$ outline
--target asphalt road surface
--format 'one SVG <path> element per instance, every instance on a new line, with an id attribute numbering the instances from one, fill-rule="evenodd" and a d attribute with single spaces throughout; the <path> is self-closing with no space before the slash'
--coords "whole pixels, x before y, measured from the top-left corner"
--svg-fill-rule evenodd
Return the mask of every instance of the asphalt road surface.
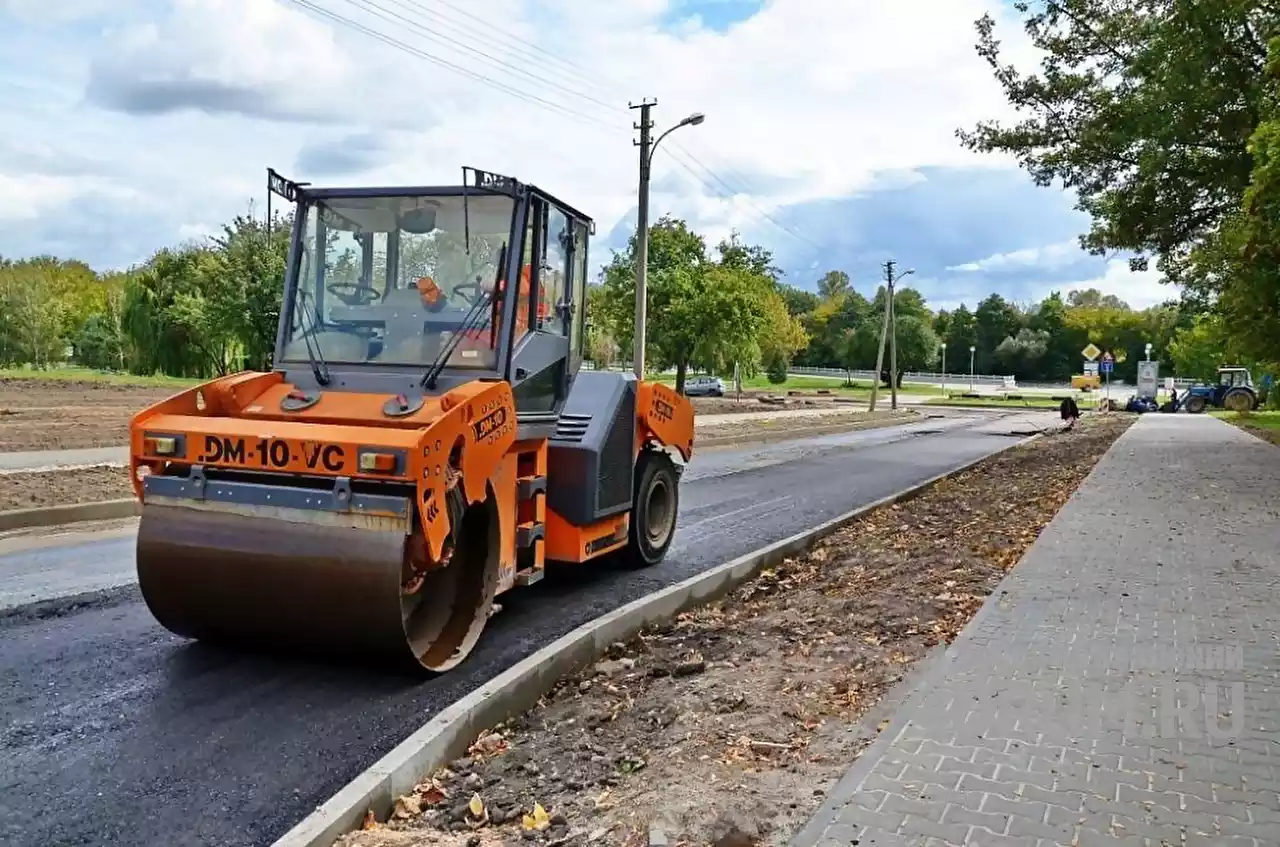
<path id="1" fill-rule="evenodd" d="M 0 617 L 0 845 L 222 845 L 267 845 L 445 706 L 558 636 L 635 598 L 1006 446 L 1014 437 L 992 434 L 988 416 L 952 417 L 913 425 L 826 436 L 744 449 L 705 451 L 697 456 L 684 475 L 679 532 L 665 563 L 642 573 L 591 567 L 554 575 L 529 589 L 507 595 L 477 649 L 460 669 L 426 682 L 356 667 L 233 652 L 180 639 L 155 624 L 132 585 L 111 590 L 88 604 Z M 99 570 L 130 566 L 133 542 L 117 530 L 114 537 L 0 556 L 0 568 L 50 576 L 81 560 Z M 39 568 L 24 568 L 19 559 L 41 556 Z"/>

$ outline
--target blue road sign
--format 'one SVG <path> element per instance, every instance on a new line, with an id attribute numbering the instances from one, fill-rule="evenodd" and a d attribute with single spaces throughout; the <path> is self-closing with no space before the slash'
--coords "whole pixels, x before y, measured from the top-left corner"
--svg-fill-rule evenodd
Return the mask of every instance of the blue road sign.
<path id="1" fill-rule="evenodd" d="M 1110 360 L 1105 359 L 1100 362 L 1100 369 L 1103 374 L 1110 374 L 1113 370 L 1114 366 L 1114 362 Z"/>

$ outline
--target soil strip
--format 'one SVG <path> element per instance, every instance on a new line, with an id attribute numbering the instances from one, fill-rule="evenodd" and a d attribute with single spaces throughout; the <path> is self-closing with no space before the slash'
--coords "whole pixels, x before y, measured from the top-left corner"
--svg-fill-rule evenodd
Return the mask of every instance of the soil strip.
<path id="1" fill-rule="evenodd" d="M 1072 432 L 1057 432 L 1006 452 L 903 503 L 875 511 L 839 530 L 805 556 L 786 560 L 723 599 L 615 646 L 592 666 L 557 683 L 533 709 L 481 734 L 467 756 L 452 763 L 399 799 L 390 823 L 366 822 L 366 829 L 341 837 L 338 847 L 408 847 L 412 845 L 508 845 L 522 841 L 553 847 L 592 845 L 783 845 L 816 809 L 825 793 L 889 721 L 861 727 L 861 718 L 923 657 L 953 640 L 1131 420 L 1130 415 L 1087 416 Z"/>

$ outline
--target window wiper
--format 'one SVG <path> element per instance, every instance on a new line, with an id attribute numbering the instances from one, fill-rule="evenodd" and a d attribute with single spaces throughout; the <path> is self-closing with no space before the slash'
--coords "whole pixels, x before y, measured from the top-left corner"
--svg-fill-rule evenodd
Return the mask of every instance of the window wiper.
<path id="1" fill-rule="evenodd" d="M 424 375 L 419 385 L 428 390 L 435 390 L 438 379 L 446 364 L 466 332 L 476 328 L 478 319 L 483 315 L 483 309 L 491 303 L 506 262 L 506 244 L 500 250 L 492 291 L 483 291 L 465 315 L 458 329 L 439 352 Z"/>
<path id="2" fill-rule="evenodd" d="M 466 333 L 478 327 L 480 318 L 484 315 L 484 308 L 488 306 L 492 298 L 491 293 L 486 291 L 474 303 L 461 322 L 458 329 L 450 338 L 439 352 L 429 367 L 421 382 L 421 386 L 429 390 L 434 390 L 439 376 L 454 351 L 460 343 Z"/>
<path id="3" fill-rule="evenodd" d="M 308 311 L 307 300 L 311 295 L 307 289 L 299 287 L 298 291 L 301 296 L 302 316 L 310 316 L 309 326 L 302 326 L 303 338 L 312 371 L 319 385 L 326 386 L 331 383 L 331 375 L 327 365 L 321 353 L 318 338 L 312 346 L 313 334 L 319 332 L 319 319 L 314 306 Z"/>

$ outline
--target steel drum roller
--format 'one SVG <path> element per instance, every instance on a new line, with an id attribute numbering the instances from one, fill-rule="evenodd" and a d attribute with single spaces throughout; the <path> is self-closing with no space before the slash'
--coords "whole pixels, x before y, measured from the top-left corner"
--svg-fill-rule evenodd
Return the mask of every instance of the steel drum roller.
<path id="1" fill-rule="evenodd" d="M 265 647 L 292 648 L 310 657 L 342 655 L 374 662 L 410 663 L 436 671 L 448 670 L 468 654 L 491 611 L 497 573 L 489 556 L 475 554 L 475 547 L 460 546 L 446 567 L 433 569 L 417 591 L 404 595 L 408 539 L 402 532 L 293 522 L 175 506 L 144 506 L 137 539 L 137 570 L 142 595 L 153 616 L 170 631 L 186 637 L 217 642 L 255 643 Z"/>

